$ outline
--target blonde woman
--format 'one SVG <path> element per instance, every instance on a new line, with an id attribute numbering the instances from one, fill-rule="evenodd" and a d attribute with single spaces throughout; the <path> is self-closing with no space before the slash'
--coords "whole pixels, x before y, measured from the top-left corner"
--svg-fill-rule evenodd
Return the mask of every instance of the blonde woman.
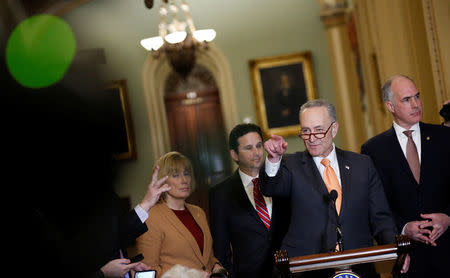
<path id="1" fill-rule="evenodd" d="M 212 239 L 205 213 L 200 207 L 186 203 L 186 199 L 190 196 L 194 188 L 194 179 L 192 166 L 188 158 L 177 152 L 169 152 L 160 158 L 156 163 L 155 167 L 159 167 L 158 178 L 168 176 L 166 183 L 170 186 L 170 190 L 162 194 L 159 201 L 150 211 L 147 221 L 148 231 L 138 238 L 136 247 L 138 252 L 143 253 L 144 257 L 144 263 L 157 271 L 157 278 L 161 276 L 176 264 L 203 271 L 206 275 L 223 269 L 214 255 L 212 248 Z"/>

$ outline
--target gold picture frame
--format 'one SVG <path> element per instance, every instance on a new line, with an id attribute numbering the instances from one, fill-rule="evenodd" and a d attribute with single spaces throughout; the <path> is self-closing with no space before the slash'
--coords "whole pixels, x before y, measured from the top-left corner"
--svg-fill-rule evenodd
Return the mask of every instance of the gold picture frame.
<path id="1" fill-rule="evenodd" d="M 120 80 L 114 80 L 107 85 L 105 89 L 105 94 L 103 98 L 104 104 L 108 106 L 111 114 L 110 121 L 110 125 L 112 129 L 112 141 L 113 155 L 114 159 L 118 160 L 131 159 L 135 160 L 137 157 L 134 130 L 129 106 L 127 82 L 124 78 Z"/>
<path id="2" fill-rule="evenodd" d="M 307 101 L 316 98 L 316 90 L 313 72 L 311 52 L 306 51 L 292 54 L 260 58 L 250 60 L 249 64 L 257 116 L 259 124 L 265 137 L 269 137 L 272 134 L 283 136 L 288 136 L 297 135 L 300 129 L 298 121 L 298 113 L 301 105 Z"/>

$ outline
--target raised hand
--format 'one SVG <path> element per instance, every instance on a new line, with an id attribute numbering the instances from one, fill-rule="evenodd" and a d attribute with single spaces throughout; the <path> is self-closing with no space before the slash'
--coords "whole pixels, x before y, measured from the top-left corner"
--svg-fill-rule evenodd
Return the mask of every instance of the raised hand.
<path id="1" fill-rule="evenodd" d="M 159 170 L 159 166 L 156 166 L 153 172 L 151 183 L 148 186 L 147 192 L 146 193 L 140 204 L 141 208 L 147 211 L 149 211 L 156 203 L 159 199 L 161 194 L 164 192 L 168 191 L 172 188 L 167 184 L 165 183 L 168 178 L 168 176 L 166 176 L 158 180 L 158 178 L 157 180 Z"/>
<path id="2" fill-rule="evenodd" d="M 264 143 L 264 147 L 268 154 L 267 159 L 271 162 L 275 163 L 279 161 L 280 161 L 282 155 L 286 152 L 288 145 L 288 144 L 284 139 L 283 137 L 276 135 L 272 135 L 270 139 L 269 139 Z"/>

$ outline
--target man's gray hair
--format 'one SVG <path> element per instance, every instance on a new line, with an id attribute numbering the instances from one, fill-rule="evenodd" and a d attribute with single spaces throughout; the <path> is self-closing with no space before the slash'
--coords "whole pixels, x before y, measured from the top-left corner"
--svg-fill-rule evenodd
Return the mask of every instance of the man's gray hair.
<path id="1" fill-rule="evenodd" d="M 384 83 L 381 89 L 383 102 L 392 101 L 392 93 L 391 86 L 393 81 L 398 78 L 405 78 L 409 80 L 415 84 L 414 80 L 407 76 L 405 75 L 399 74 L 391 77 Z"/>
<path id="2" fill-rule="evenodd" d="M 327 110 L 329 115 L 332 119 L 333 121 L 337 121 L 337 117 L 336 110 L 333 104 L 324 99 L 313 99 L 315 100 L 311 100 L 305 103 L 301 106 L 299 114 L 301 114 L 305 109 L 315 107 L 325 107 Z"/>

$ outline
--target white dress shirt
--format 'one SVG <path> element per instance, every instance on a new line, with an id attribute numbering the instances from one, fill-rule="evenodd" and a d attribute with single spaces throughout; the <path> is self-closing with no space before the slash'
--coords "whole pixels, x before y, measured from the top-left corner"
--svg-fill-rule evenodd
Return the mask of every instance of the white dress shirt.
<path id="1" fill-rule="evenodd" d="M 144 223 L 147 219 L 149 215 L 148 212 L 143 209 L 139 206 L 139 203 L 134 209 L 135 211 L 142 223 Z"/>
<path id="2" fill-rule="evenodd" d="M 400 144 L 402 150 L 405 157 L 406 159 L 406 147 L 408 139 L 408 137 L 402 132 L 408 130 L 400 126 L 394 121 L 393 123 L 393 127 L 397 136 L 398 141 Z M 413 130 L 412 134 L 412 138 L 416 146 L 419 158 L 419 162 L 421 162 L 421 136 L 419 123 L 417 123 L 412 126 L 409 130 Z"/>
<path id="3" fill-rule="evenodd" d="M 326 158 L 330 161 L 330 165 L 333 169 L 336 174 L 337 178 L 338 178 L 339 184 L 342 187 L 341 183 L 339 167 L 336 154 L 335 148 L 335 144 L 333 142 L 333 148 L 329 155 Z M 273 163 L 269 161 L 266 156 L 266 159 L 265 168 L 266 174 L 270 177 L 272 177 L 276 175 L 279 169 L 281 162 L 281 158 L 279 162 Z M 325 166 L 321 164 L 323 157 L 317 156 L 313 158 L 313 162 L 314 161 L 318 170 L 321 175 L 322 179 L 324 174 Z"/>
<path id="4" fill-rule="evenodd" d="M 256 211 L 256 207 L 253 194 L 253 188 L 254 186 L 252 181 L 253 179 L 258 177 L 259 176 L 253 177 L 252 177 L 246 174 L 239 169 L 239 173 L 245 191 L 251 203 L 255 209 Z M 272 199 L 271 197 L 267 197 L 263 195 L 265 201 L 269 216 L 271 219 L 272 213 Z"/>
<path id="5" fill-rule="evenodd" d="M 408 139 L 408 137 L 402 132 L 406 130 L 408 130 L 398 125 L 394 120 L 393 125 L 393 127 L 405 158 L 406 158 L 406 147 Z M 419 160 L 420 163 L 421 161 L 421 144 L 420 127 L 419 123 L 417 123 L 412 126 L 409 130 L 413 130 L 412 135 L 412 137 L 417 149 Z M 405 233 L 405 228 L 407 224 L 405 224 L 402 229 L 401 234 L 404 235 Z"/>

